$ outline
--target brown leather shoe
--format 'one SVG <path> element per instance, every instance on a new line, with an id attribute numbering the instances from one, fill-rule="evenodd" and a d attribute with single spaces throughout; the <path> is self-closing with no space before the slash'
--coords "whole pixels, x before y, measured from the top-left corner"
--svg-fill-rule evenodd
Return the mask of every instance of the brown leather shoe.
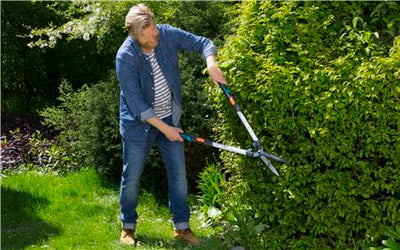
<path id="1" fill-rule="evenodd" d="M 181 230 L 175 230 L 174 233 L 174 238 L 177 239 L 181 239 L 185 241 L 194 246 L 196 246 L 200 244 L 200 241 L 198 237 L 196 237 L 190 229 L 185 229 Z"/>
<path id="2" fill-rule="evenodd" d="M 120 240 L 120 241 L 122 244 L 131 246 L 135 245 L 135 231 L 133 230 L 126 229 L 122 229 Z"/>

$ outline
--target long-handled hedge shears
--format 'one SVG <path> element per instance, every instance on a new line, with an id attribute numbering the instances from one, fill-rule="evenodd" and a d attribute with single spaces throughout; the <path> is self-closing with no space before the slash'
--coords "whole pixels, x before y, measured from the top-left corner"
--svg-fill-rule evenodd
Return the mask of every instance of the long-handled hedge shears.
<path id="1" fill-rule="evenodd" d="M 247 150 L 218 143 L 214 142 L 210 140 L 195 136 L 184 133 L 181 133 L 181 136 L 186 140 L 190 142 L 194 142 L 221 149 L 240 154 L 252 157 L 260 157 L 261 159 L 275 175 L 280 175 L 276 169 L 271 163 L 268 158 L 272 159 L 279 162 L 288 164 L 289 162 L 282 158 L 269 153 L 265 152 L 258 139 L 244 115 L 241 111 L 231 92 L 224 84 L 218 83 L 233 108 L 239 117 L 243 124 L 253 141 L 253 144 L 258 150 L 255 152 L 250 149 Z"/>

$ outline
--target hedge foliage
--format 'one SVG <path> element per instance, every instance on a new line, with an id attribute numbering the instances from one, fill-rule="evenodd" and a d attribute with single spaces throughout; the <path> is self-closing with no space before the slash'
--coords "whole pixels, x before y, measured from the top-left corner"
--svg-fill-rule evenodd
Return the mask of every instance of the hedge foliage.
<path id="1" fill-rule="evenodd" d="M 385 228 L 398 225 L 400 217 L 400 50 L 400 4 L 394 2 L 268 2 L 245 1 L 239 11 L 236 21 L 239 25 L 236 34 L 226 40 L 221 56 L 222 66 L 227 73 L 229 85 L 250 123 L 266 149 L 289 160 L 289 165 L 274 164 L 282 176 L 276 178 L 261 161 L 226 153 L 222 155 L 229 179 L 225 187 L 229 193 L 225 195 L 224 210 L 226 217 L 238 225 L 226 235 L 250 249 L 334 249 L 363 248 L 380 243 Z M 220 91 L 212 91 L 218 109 L 222 110 L 221 125 L 216 128 L 221 140 L 245 148 L 251 145 L 251 140 L 234 112 L 230 111 L 227 103 Z"/>

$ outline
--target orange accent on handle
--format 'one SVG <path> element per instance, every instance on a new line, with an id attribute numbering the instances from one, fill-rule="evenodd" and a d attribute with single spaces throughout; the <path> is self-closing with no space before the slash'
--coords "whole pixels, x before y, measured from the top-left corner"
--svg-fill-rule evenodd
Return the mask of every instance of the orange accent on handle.
<path id="1" fill-rule="evenodd" d="M 197 142 L 204 143 L 205 141 L 205 139 L 198 137 L 196 139 Z"/>
<path id="2" fill-rule="evenodd" d="M 229 97 L 229 101 L 232 106 L 234 106 L 236 102 L 235 101 L 232 96 L 230 99 Z"/>

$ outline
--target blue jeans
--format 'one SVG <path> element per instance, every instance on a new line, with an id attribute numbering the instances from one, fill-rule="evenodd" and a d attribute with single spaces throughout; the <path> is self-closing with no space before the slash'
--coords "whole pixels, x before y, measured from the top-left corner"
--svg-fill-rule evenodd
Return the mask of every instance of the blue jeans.
<path id="1" fill-rule="evenodd" d="M 146 132 L 144 137 L 132 139 L 126 138 L 122 138 L 123 148 L 123 170 L 121 178 L 120 194 L 121 220 L 125 229 L 135 229 L 138 216 L 136 209 L 138 201 L 140 178 L 144 168 L 146 158 L 154 145 L 155 143 L 160 151 L 167 170 L 169 197 L 169 209 L 173 216 L 174 225 L 177 230 L 189 228 L 189 222 L 190 212 L 187 200 L 188 195 L 185 165 L 184 150 L 184 144 L 177 141 L 170 141 L 159 131 L 154 127 L 151 126 Z M 170 125 L 172 124 L 171 116 L 163 119 L 164 122 Z"/>

